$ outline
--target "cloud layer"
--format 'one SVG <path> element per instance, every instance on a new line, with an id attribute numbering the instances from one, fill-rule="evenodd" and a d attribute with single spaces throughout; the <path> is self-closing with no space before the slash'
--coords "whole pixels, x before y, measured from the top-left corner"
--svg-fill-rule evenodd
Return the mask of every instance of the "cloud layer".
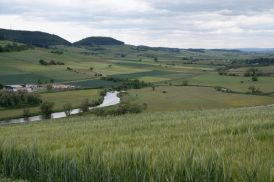
<path id="1" fill-rule="evenodd" d="M 71 41 L 76 41 L 87 36 L 111 36 L 124 41 L 129 44 L 189 48 L 228 48 L 251 47 L 274 47 L 274 0 L 268 0 L 176 0 L 102 0 L 94 1 L 88 0 L 0 0 L 0 27 L 18 29 L 47 31 L 59 35 Z"/>

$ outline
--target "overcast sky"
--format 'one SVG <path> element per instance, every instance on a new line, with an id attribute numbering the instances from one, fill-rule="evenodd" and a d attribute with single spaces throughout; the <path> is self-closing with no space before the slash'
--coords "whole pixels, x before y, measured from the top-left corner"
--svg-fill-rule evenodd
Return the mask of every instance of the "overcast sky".
<path id="1" fill-rule="evenodd" d="M 246 48 L 250 47 L 267 48 L 274 47 L 274 0 L 0 0 L 0 27 L 24 30 L 37 30 L 52 33 L 60 36 L 72 42 L 88 36 L 110 36 L 123 41 L 128 44 L 171 47 L 190 48 Z"/>

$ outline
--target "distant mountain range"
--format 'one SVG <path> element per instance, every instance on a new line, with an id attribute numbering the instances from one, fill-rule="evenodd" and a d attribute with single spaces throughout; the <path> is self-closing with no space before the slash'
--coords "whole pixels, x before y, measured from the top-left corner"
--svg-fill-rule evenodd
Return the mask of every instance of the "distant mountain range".
<path id="1" fill-rule="evenodd" d="M 274 51 L 274 48 L 241 48 L 237 49 L 240 50 L 244 52 L 267 52 Z"/>
<path id="2" fill-rule="evenodd" d="M 88 37 L 76 42 L 72 43 L 68 41 L 63 38 L 56 35 L 38 31 L 29 31 L 15 30 L 1 29 L 0 27 L 0 40 L 6 40 L 13 41 L 35 46 L 42 47 L 46 47 L 54 45 L 65 45 L 70 46 L 68 45 L 81 46 L 91 46 L 112 45 L 124 45 L 125 43 L 110 37 Z M 155 47 L 151 47 L 141 45 L 143 46 L 136 46 L 136 49 L 141 50 L 158 50 L 174 52 L 180 52 L 180 50 L 186 50 L 194 52 L 204 53 L 206 49 L 183 49 L 175 48 Z M 237 49 L 208 49 L 213 51 L 236 52 L 241 52 L 239 51 L 248 52 L 263 52 L 274 51 L 274 48 L 241 48 Z"/>

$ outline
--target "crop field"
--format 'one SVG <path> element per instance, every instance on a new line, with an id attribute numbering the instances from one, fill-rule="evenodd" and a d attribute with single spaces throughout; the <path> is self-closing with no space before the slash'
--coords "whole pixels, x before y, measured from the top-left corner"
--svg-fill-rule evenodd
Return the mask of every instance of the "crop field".
<path id="1" fill-rule="evenodd" d="M 88 90 L 81 90 L 69 91 L 61 92 L 49 93 L 45 93 L 41 94 L 41 97 L 43 101 L 53 102 L 54 106 L 53 110 L 56 111 L 60 111 L 66 103 L 69 103 L 75 108 L 79 107 L 81 103 L 84 99 L 95 100 L 99 98 L 100 90 L 96 89 L 92 89 Z M 19 117 L 23 115 L 23 108 L 15 109 L 8 109 L 0 108 L 0 120 L 2 120 L 6 118 L 10 118 Z M 39 107 L 32 107 L 28 109 L 30 109 L 30 113 L 35 114 L 39 113 Z"/>
<path id="2" fill-rule="evenodd" d="M 121 97 L 124 102 L 133 102 L 141 104 L 145 102 L 148 106 L 147 112 L 163 111 L 172 111 L 185 110 L 208 109 L 227 108 L 244 107 L 264 105 L 274 104 L 274 97 L 259 96 L 240 94 L 225 93 L 214 90 L 216 89 L 205 87 L 179 86 L 161 86 L 155 88 L 155 92 L 150 88 L 145 88 L 137 90 L 130 90 Z"/>
<path id="3" fill-rule="evenodd" d="M 35 181 L 53 180 L 58 181 L 216 181 L 220 182 L 225 181 L 262 181 L 271 182 L 274 178 L 273 164 L 274 159 L 273 150 L 274 150 L 273 139 L 274 128 L 273 121 L 274 116 L 273 108 L 215 110 L 147 113 L 135 115 L 128 115 L 117 117 L 111 117 L 77 116 L 64 119 L 6 126 L 0 126 L 0 169 L 2 176 Z"/>

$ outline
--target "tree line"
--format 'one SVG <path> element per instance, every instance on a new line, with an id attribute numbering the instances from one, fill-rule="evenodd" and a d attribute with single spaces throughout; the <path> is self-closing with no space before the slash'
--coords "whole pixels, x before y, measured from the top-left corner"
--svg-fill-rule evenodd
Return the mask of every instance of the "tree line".
<path id="1" fill-rule="evenodd" d="M 150 86 L 152 85 L 149 83 L 147 83 L 143 81 L 141 81 L 137 79 L 127 79 L 112 77 L 102 77 L 102 80 L 116 82 L 114 83 L 119 83 L 119 84 L 112 87 L 112 89 L 116 90 L 120 91 L 118 90 L 136 89 L 139 89 Z"/>
<path id="2" fill-rule="evenodd" d="M 14 43 L 10 44 L 9 44 L 2 46 L 0 44 L 0 52 L 10 52 L 21 51 L 26 50 L 30 48 L 30 46 L 26 45 L 21 45 Z"/>
<path id="3" fill-rule="evenodd" d="M 28 106 L 32 106 L 40 104 L 42 101 L 39 95 L 22 92 L 16 92 L 0 91 L 0 106 L 3 107 L 13 107 Z"/>
<path id="4" fill-rule="evenodd" d="M 51 60 L 48 62 L 42 59 L 40 59 L 39 62 L 40 65 L 46 65 L 44 66 L 49 65 L 66 65 L 64 63 L 59 61 Z"/>

